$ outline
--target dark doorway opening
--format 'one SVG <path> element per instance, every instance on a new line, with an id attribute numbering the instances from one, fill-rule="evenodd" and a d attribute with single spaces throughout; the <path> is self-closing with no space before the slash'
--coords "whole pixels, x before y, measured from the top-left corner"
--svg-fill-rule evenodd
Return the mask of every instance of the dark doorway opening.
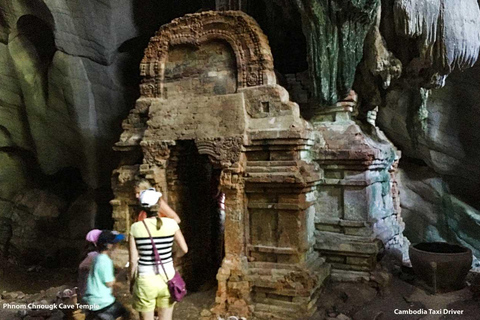
<path id="1" fill-rule="evenodd" d="M 219 191 L 220 169 L 215 167 L 206 155 L 199 154 L 193 140 L 180 141 L 172 148 L 167 169 L 168 193 L 168 202 L 180 216 L 182 221 L 180 226 L 189 247 L 189 253 L 182 258 L 179 264 L 188 287 L 189 291 L 204 291 L 216 286 L 216 275 L 224 255 L 223 248 L 223 212 L 221 204 L 223 197 Z"/>

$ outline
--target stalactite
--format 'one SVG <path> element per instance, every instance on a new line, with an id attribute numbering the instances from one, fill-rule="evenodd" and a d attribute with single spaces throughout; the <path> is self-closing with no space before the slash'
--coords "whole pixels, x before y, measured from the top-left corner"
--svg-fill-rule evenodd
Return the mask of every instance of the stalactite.
<path id="1" fill-rule="evenodd" d="M 382 96 L 382 91 L 390 87 L 391 83 L 400 77 L 402 73 L 402 64 L 388 49 L 384 39 L 380 31 L 381 15 L 381 6 L 378 10 L 375 24 L 372 26 L 365 39 L 363 59 L 358 68 L 353 89 L 361 93 L 361 102 L 359 108 L 359 118 L 363 118 L 368 119 L 368 112 L 371 118 L 373 115 L 372 111 L 381 104 Z"/>
<path id="2" fill-rule="evenodd" d="M 415 74 L 420 74 L 420 71 L 428 76 L 422 86 L 440 87 L 444 85 L 446 76 L 455 68 L 462 70 L 473 66 L 478 57 L 480 48 L 480 11 L 477 0 L 430 0 L 426 1 L 408 0 L 395 0 L 393 8 L 395 28 L 397 35 L 412 39 L 417 39 L 417 44 L 420 54 L 420 61 L 413 61 L 410 69 L 416 70 Z"/>

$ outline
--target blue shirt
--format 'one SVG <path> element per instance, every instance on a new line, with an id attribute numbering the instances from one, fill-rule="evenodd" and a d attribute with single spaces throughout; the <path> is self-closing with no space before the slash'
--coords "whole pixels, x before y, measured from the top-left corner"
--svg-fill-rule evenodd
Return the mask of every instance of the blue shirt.
<path id="1" fill-rule="evenodd" d="M 94 311 L 102 309 L 114 303 L 115 302 L 115 298 L 112 293 L 112 288 L 106 286 L 106 283 L 115 281 L 113 262 L 107 254 L 98 254 L 94 259 L 87 281 L 87 288 L 85 294 L 84 301 L 91 306 L 92 310 Z"/>

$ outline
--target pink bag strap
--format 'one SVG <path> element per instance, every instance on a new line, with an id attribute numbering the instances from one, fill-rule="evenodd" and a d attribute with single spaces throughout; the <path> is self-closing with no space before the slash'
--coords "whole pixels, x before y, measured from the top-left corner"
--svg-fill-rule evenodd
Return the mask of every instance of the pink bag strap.
<path id="1" fill-rule="evenodd" d="M 156 274 L 159 274 L 158 264 L 160 264 L 164 272 L 165 276 L 168 282 L 168 276 L 166 271 L 162 262 L 159 254 L 153 239 L 145 221 L 146 220 L 142 220 L 143 223 L 147 231 L 151 241 L 152 247 L 154 253 L 155 261 L 155 266 Z"/>

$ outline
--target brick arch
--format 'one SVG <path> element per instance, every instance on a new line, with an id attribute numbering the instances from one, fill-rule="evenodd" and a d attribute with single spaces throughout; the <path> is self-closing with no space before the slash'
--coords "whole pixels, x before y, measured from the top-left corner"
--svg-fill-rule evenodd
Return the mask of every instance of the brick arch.
<path id="1" fill-rule="evenodd" d="M 237 71 L 237 89 L 276 83 L 273 67 L 273 59 L 267 38 L 253 18 L 240 11 L 210 11 L 200 13 L 191 14 L 175 19 L 170 23 L 162 26 L 158 32 L 151 39 L 140 65 L 140 73 L 143 81 L 140 86 L 141 96 L 151 98 L 162 97 L 163 91 L 164 69 L 170 47 L 175 45 L 184 44 L 199 46 L 203 43 L 213 40 L 224 40 L 231 46 L 236 57 Z"/>

